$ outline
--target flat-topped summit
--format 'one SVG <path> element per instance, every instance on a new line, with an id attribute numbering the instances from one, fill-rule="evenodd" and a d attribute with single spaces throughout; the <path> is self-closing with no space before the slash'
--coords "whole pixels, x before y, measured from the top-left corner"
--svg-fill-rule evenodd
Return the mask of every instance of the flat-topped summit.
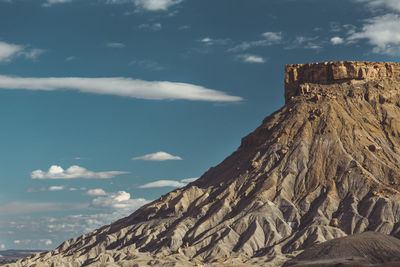
<path id="1" fill-rule="evenodd" d="M 301 89 L 303 84 L 329 84 L 353 80 L 376 81 L 380 81 L 390 79 L 400 81 L 400 63 L 384 62 L 343 61 L 339 61 L 337 62 L 325 62 L 319 63 L 297 64 L 286 65 L 285 90 L 285 98 L 286 102 L 293 96 L 301 94 Z"/>

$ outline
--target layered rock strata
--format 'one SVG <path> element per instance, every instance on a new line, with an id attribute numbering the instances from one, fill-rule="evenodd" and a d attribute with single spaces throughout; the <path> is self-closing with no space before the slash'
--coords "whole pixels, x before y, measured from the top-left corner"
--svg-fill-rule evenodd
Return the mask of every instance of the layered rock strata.
<path id="1" fill-rule="evenodd" d="M 312 84 L 326 84 L 339 83 L 352 80 L 367 81 L 378 81 L 390 79 L 393 80 L 400 81 L 400 63 L 376 62 L 339 61 L 341 62 L 330 62 L 318 63 L 286 65 L 285 90 L 285 98 L 286 102 L 292 97 L 307 92 L 307 85 Z"/>

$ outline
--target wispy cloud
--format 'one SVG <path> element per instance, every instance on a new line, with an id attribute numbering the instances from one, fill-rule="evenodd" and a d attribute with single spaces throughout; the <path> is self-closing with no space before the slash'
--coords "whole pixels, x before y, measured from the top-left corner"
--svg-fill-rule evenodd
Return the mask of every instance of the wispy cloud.
<path id="1" fill-rule="evenodd" d="M 35 60 L 41 55 L 46 52 L 44 51 L 46 50 L 40 49 L 31 49 L 29 50 L 30 49 L 26 50 L 21 53 L 24 57 L 28 59 Z"/>
<path id="2" fill-rule="evenodd" d="M 348 41 L 353 42 L 364 39 L 368 41 L 373 47 L 373 52 L 381 54 L 385 54 L 394 55 L 400 53 L 400 16 L 397 14 L 385 14 L 387 15 L 377 16 L 370 19 L 367 19 L 365 24 L 360 31 L 352 33 L 347 39 Z"/>
<path id="3" fill-rule="evenodd" d="M 245 63 L 265 63 L 265 59 L 263 57 L 251 54 L 242 54 L 237 56 L 238 59 Z"/>
<path id="4" fill-rule="evenodd" d="M 11 44 L 3 42 L 0 42 L 0 62 L 6 62 L 10 61 L 13 57 L 17 56 L 22 50 L 23 52 L 23 47 L 19 45 Z"/>
<path id="5" fill-rule="evenodd" d="M 106 44 L 107 47 L 114 48 L 124 48 L 125 46 L 125 44 L 118 42 L 110 42 Z"/>
<path id="6" fill-rule="evenodd" d="M 227 44 L 232 40 L 228 39 L 216 39 L 208 37 L 205 37 L 199 40 L 199 41 L 204 44 L 208 46 L 215 45 L 225 45 Z"/>
<path id="7" fill-rule="evenodd" d="M 256 47 L 270 46 L 272 45 L 279 44 L 283 41 L 283 37 L 282 32 L 265 32 L 261 34 L 262 39 L 253 41 L 246 41 L 239 44 L 228 50 L 228 51 L 233 52 L 243 51 Z"/>
<path id="8" fill-rule="evenodd" d="M 117 209 L 127 209 L 132 210 L 136 209 L 141 206 L 150 202 L 142 198 L 135 199 L 131 199 L 131 194 L 125 191 L 118 191 L 120 192 L 107 194 L 105 197 L 98 197 L 92 200 L 92 204 L 91 205 L 95 208 L 110 209 L 108 208 Z"/>
<path id="9" fill-rule="evenodd" d="M 65 190 L 68 188 L 65 186 L 51 186 L 47 189 L 50 191 L 60 191 Z"/>
<path id="10" fill-rule="evenodd" d="M 132 158 L 132 160 L 137 160 L 154 161 L 158 161 L 177 160 L 182 160 L 182 158 L 178 156 L 174 156 L 168 153 L 160 151 L 161 152 L 159 152 L 148 154 L 145 155 Z"/>
<path id="11" fill-rule="evenodd" d="M 18 45 L 10 43 L 8 43 L 0 41 L 0 62 L 8 62 L 17 57 L 24 57 L 28 59 L 34 60 L 38 58 L 38 56 L 44 53 L 45 51 L 41 49 L 29 49 L 22 45 Z"/>
<path id="12" fill-rule="evenodd" d="M 126 174 L 130 172 L 120 171 L 114 171 L 96 172 L 90 171 L 85 168 L 75 165 L 72 166 L 64 170 L 62 167 L 56 165 L 52 165 L 48 171 L 36 170 L 31 172 L 31 179 L 37 179 L 41 180 L 46 179 L 74 179 L 78 178 L 91 179 L 107 179 L 114 178 L 119 175 Z"/>
<path id="13" fill-rule="evenodd" d="M 337 45 L 342 44 L 344 43 L 344 39 L 338 36 L 334 36 L 336 37 L 332 37 L 330 40 L 333 45 Z"/>
<path id="14" fill-rule="evenodd" d="M 282 40 L 283 39 L 282 32 L 264 32 L 262 35 L 262 37 L 264 37 L 266 41 L 270 42 L 272 44 L 280 43 Z"/>
<path id="15" fill-rule="evenodd" d="M 162 11 L 168 10 L 168 8 L 174 5 L 176 5 L 182 2 L 182 0 L 133 0 L 134 4 L 139 7 L 149 11 L 157 11 L 164 10 Z"/>
<path id="16" fill-rule="evenodd" d="M 68 58 L 67 56 L 65 60 L 67 61 L 71 61 L 76 60 L 76 57 L 74 56 L 68 56 Z"/>
<path id="17" fill-rule="evenodd" d="M 0 89 L 14 89 L 37 90 L 47 91 L 64 90 L 72 90 L 87 93 L 113 95 L 143 99 L 162 100 L 174 100 L 179 99 L 184 100 L 203 101 L 226 102 L 234 102 L 243 100 L 241 97 L 229 95 L 223 92 L 191 84 L 163 81 L 151 81 L 137 80 L 119 77 L 115 78 L 83 78 L 77 77 L 55 78 L 26 78 L 0 75 Z"/>
<path id="18" fill-rule="evenodd" d="M 322 47 L 322 41 L 319 40 L 319 36 L 315 36 L 311 37 L 302 35 L 300 35 L 296 37 L 293 42 L 292 42 L 287 46 L 284 48 L 289 49 L 294 49 L 298 48 L 309 49 L 321 49 Z"/>
<path id="19" fill-rule="evenodd" d="M 153 31 L 158 31 L 162 29 L 162 24 L 160 23 L 155 23 L 151 24 L 143 23 L 145 24 L 141 24 L 137 27 L 140 29 L 143 29 Z"/>
<path id="20" fill-rule="evenodd" d="M 130 2 L 134 3 L 134 5 L 143 10 L 150 11 L 165 11 L 169 9 L 170 7 L 178 4 L 182 2 L 184 0 L 106 0 L 106 3 L 111 4 L 132 3 Z"/>
<path id="21" fill-rule="evenodd" d="M 107 195 L 105 191 L 103 189 L 97 188 L 99 189 L 91 189 L 87 191 L 86 195 L 91 196 L 103 196 Z"/>
<path id="22" fill-rule="evenodd" d="M 56 4 L 60 4 L 72 2 L 72 0 L 46 0 L 42 5 L 42 6 L 47 7 L 49 7 Z"/>
<path id="23" fill-rule="evenodd" d="M 195 181 L 200 177 L 195 177 L 193 178 L 186 178 L 181 180 L 182 183 L 190 183 Z"/>
<path id="24" fill-rule="evenodd" d="M 372 8 L 383 7 L 396 11 L 400 12 L 400 1 L 396 0 L 353 0 L 356 2 L 362 3 L 366 3 Z"/>
<path id="25" fill-rule="evenodd" d="M 139 188 L 151 188 L 170 187 L 177 187 L 175 188 L 186 186 L 187 184 L 192 182 L 198 179 L 199 178 L 187 178 L 179 181 L 173 180 L 159 180 L 139 186 Z"/>

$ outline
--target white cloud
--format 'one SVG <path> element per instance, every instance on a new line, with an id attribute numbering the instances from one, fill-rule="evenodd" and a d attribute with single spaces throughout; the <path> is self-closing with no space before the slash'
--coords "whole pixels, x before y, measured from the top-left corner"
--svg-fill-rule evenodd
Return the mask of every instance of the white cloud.
<path id="1" fill-rule="evenodd" d="M 208 37 L 206 37 L 200 40 L 200 41 L 204 43 L 211 43 L 212 41 L 212 39 Z"/>
<path id="2" fill-rule="evenodd" d="M 134 4 L 137 6 L 146 10 L 153 11 L 166 10 L 170 7 L 174 5 L 178 4 L 182 2 L 182 0 L 133 0 Z"/>
<path id="3" fill-rule="evenodd" d="M 42 4 L 43 7 L 49 7 L 55 4 L 60 4 L 65 3 L 72 2 L 72 0 L 46 0 L 45 3 Z"/>
<path id="4" fill-rule="evenodd" d="M 237 58 L 246 63 L 265 63 L 265 59 L 262 57 L 256 55 L 248 54 L 244 54 L 242 55 L 238 55 Z"/>
<path id="5" fill-rule="evenodd" d="M 22 242 L 19 240 L 15 240 L 12 242 L 16 245 L 18 245 Z"/>
<path id="6" fill-rule="evenodd" d="M 137 27 L 140 29 L 145 29 L 153 31 L 158 31 L 162 29 L 162 24 L 160 23 L 156 23 L 152 24 L 141 24 Z"/>
<path id="7" fill-rule="evenodd" d="M 51 186 L 47 189 L 50 191 L 61 191 L 66 189 L 66 186 Z"/>
<path id="8" fill-rule="evenodd" d="M 386 14 L 386 15 L 374 17 L 370 19 L 366 20 L 366 24 L 363 26 L 361 31 L 355 32 L 349 36 L 347 40 L 351 42 L 363 39 L 365 39 L 374 47 L 372 52 L 383 54 L 387 54 L 392 55 L 396 54 L 400 52 L 400 16 L 396 14 Z"/>
<path id="9" fill-rule="evenodd" d="M 13 57 L 17 56 L 22 50 L 23 52 L 23 47 L 19 45 L 11 44 L 3 42 L 0 41 L 0 62 L 6 62 L 10 61 Z"/>
<path id="10" fill-rule="evenodd" d="M 367 3 L 370 7 L 374 8 L 379 7 L 383 7 L 397 11 L 399 11 L 400 13 L 400 1 L 398 0 L 354 0 L 357 2 L 363 3 Z"/>
<path id="11" fill-rule="evenodd" d="M 168 10 L 168 8 L 174 5 L 176 5 L 182 2 L 184 0 L 106 0 L 106 3 L 110 4 L 114 4 L 129 3 L 131 2 L 135 4 L 138 8 L 149 11 L 164 11 Z"/>
<path id="12" fill-rule="evenodd" d="M 0 244 L 0 249 L 4 250 L 6 248 L 5 244 Z"/>
<path id="13" fill-rule="evenodd" d="M 13 59 L 17 57 L 24 57 L 28 59 L 35 60 L 40 55 L 44 53 L 45 51 L 41 49 L 30 49 L 23 46 L 10 43 L 5 43 L 7 42 L 0 41 L 0 62 L 9 62 Z"/>
<path id="14" fill-rule="evenodd" d="M 228 39 L 214 39 L 209 37 L 205 37 L 199 40 L 199 41 L 204 44 L 208 46 L 215 45 L 225 45 L 227 44 L 232 40 Z"/>
<path id="15" fill-rule="evenodd" d="M 111 193 L 104 197 L 99 197 L 92 200 L 92 205 L 94 208 L 111 209 L 109 208 L 115 209 L 119 209 L 132 210 L 136 209 L 141 206 L 148 203 L 148 201 L 142 198 L 135 199 L 131 199 L 131 194 L 125 191 L 120 191 L 116 193 Z"/>
<path id="16" fill-rule="evenodd" d="M 44 244 L 46 245 L 44 246 L 49 246 L 53 244 L 52 240 L 48 239 L 42 239 L 38 241 L 45 243 Z"/>
<path id="17" fill-rule="evenodd" d="M 130 172 L 120 171 L 114 171 L 96 172 L 90 171 L 85 168 L 75 165 L 72 166 L 65 170 L 61 167 L 56 165 L 52 165 L 48 171 L 37 170 L 33 171 L 30 175 L 32 179 L 74 179 L 78 178 L 93 179 L 107 179 L 114 178 L 119 175 L 127 174 Z"/>
<path id="18" fill-rule="evenodd" d="M 198 177 L 196 178 L 186 178 L 179 181 L 171 180 L 160 180 L 149 183 L 139 186 L 139 188 L 150 188 L 169 187 L 181 187 L 185 186 L 189 183 L 193 182 L 198 179 Z"/>
<path id="19" fill-rule="evenodd" d="M 32 50 L 27 50 L 23 52 L 22 51 L 22 55 L 28 59 L 35 60 L 41 55 L 46 52 L 44 51 L 46 50 L 38 49 L 30 49 Z"/>
<path id="20" fill-rule="evenodd" d="M 284 48 L 289 49 L 294 49 L 298 48 L 309 49 L 320 49 L 322 48 L 321 41 L 317 40 L 319 39 L 319 36 L 310 37 L 299 35 L 301 36 L 297 36 L 289 45 Z"/>
<path id="21" fill-rule="evenodd" d="M 283 38 L 282 36 L 282 32 L 266 32 L 262 34 L 263 37 L 272 44 L 273 43 L 279 43 L 281 42 Z"/>
<path id="22" fill-rule="evenodd" d="M 336 36 L 334 38 L 333 36 L 330 40 L 333 45 L 337 45 L 342 44 L 344 43 L 344 39 L 340 37 Z"/>
<path id="23" fill-rule="evenodd" d="M 139 186 L 139 188 L 151 188 L 168 187 L 182 187 L 186 185 L 186 183 L 178 182 L 180 181 L 168 180 L 160 180 L 153 182 L 149 183 Z"/>
<path id="24" fill-rule="evenodd" d="M 174 156 L 168 153 L 164 152 L 160 151 L 162 152 L 151 153 L 153 154 L 145 154 L 147 155 L 132 158 L 132 160 L 137 160 L 154 161 L 158 161 L 177 160 L 182 160 L 182 158 L 178 156 Z"/>
<path id="25" fill-rule="evenodd" d="M 90 196 L 103 196 L 107 195 L 105 191 L 102 189 L 92 189 L 88 190 L 86 194 Z"/>
<path id="26" fill-rule="evenodd" d="M 56 78 L 24 78 L 12 76 L 8 76 L 0 75 L 0 88 L 5 89 L 15 89 L 38 90 L 48 91 L 61 90 L 72 90 L 87 93 L 113 95 L 143 99 L 161 100 L 168 99 L 178 99 L 198 101 L 207 101 L 228 102 L 241 101 L 242 97 L 232 96 L 216 90 L 210 89 L 200 86 L 190 84 L 164 81 L 151 81 L 137 80 L 119 77 L 115 78 L 80 78 L 76 77 Z"/>
<path id="27" fill-rule="evenodd" d="M 282 43 L 283 39 L 282 32 L 264 32 L 264 33 L 260 35 L 264 38 L 263 39 L 254 41 L 246 41 L 239 44 L 234 47 L 229 49 L 228 51 L 234 52 L 247 50 L 251 48 L 258 47 L 269 46 L 278 44 Z"/>
<path id="28" fill-rule="evenodd" d="M 195 177 L 193 178 L 186 178 L 181 180 L 182 183 L 190 183 L 195 181 L 200 177 Z"/>
<path id="29" fill-rule="evenodd" d="M 117 42 L 110 42 L 106 44 L 107 47 L 114 48 L 124 48 L 125 46 L 125 44 Z"/>

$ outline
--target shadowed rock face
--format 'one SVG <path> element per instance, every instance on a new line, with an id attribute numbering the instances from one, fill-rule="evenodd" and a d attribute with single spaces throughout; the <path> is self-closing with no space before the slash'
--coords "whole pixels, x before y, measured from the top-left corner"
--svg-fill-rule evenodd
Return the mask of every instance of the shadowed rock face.
<path id="1" fill-rule="evenodd" d="M 386 266 L 400 266 L 400 241 L 399 239 L 375 232 L 366 232 L 364 233 L 358 234 L 330 240 L 321 244 L 317 244 L 307 249 L 294 259 L 287 262 L 284 266 L 300 267 L 313 266 L 355 266 L 359 267 L 375 265 Z"/>
<path id="2" fill-rule="evenodd" d="M 242 140 L 240 147 L 220 164 L 212 168 L 199 179 L 183 188 L 178 189 L 141 208 L 131 215 L 103 228 L 61 244 L 56 250 L 27 259 L 13 266 L 48 266 L 52 264 L 66 266 L 131 266 L 137 265 L 189 266 L 199 262 L 246 263 L 252 265 L 272 266 L 283 262 L 286 255 L 294 254 L 317 243 L 366 231 L 373 231 L 400 237 L 400 115 L 400 65 L 392 63 L 335 62 L 287 66 L 285 93 L 286 105 L 278 111 L 267 117 L 257 129 Z"/>

